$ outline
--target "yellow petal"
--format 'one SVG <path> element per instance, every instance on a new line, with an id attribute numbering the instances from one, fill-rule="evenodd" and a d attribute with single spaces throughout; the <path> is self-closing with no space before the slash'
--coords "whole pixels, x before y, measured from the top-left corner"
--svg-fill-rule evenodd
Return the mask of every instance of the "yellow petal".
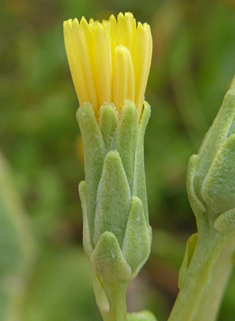
<path id="1" fill-rule="evenodd" d="M 96 67 L 96 59 L 95 48 L 94 29 L 94 22 L 91 18 L 89 24 L 88 23 L 84 17 L 83 16 L 80 22 L 80 25 L 83 30 L 87 45 L 89 58 L 95 88 L 96 96 L 96 104 L 94 107 L 92 104 L 93 109 L 94 109 L 97 116 L 98 116 L 98 112 L 100 108 L 100 107 L 98 99 L 98 77 Z"/>
<path id="2" fill-rule="evenodd" d="M 112 57 L 114 57 L 114 52 L 116 47 L 119 43 L 118 44 L 119 39 L 118 32 L 118 27 L 117 22 L 114 16 L 115 15 L 111 15 L 109 19 L 110 29 L 110 37 L 111 49 Z"/>
<path id="3" fill-rule="evenodd" d="M 142 111 L 142 108 L 144 97 L 149 71 L 151 61 L 152 51 L 152 39 L 149 25 L 145 24 L 138 23 L 136 33 L 135 44 L 133 50 L 133 61 L 135 76 L 135 101 L 139 117 Z"/>
<path id="4" fill-rule="evenodd" d="M 79 99 L 81 105 L 85 102 L 90 102 L 93 108 L 97 108 L 98 103 L 93 75 L 89 57 L 89 51 L 87 45 L 86 39 L 83 30 L 79 24 L 77 19 L 70 22 L 70 31 L 66 33 L 68 36 L 69 42 L 71 46 L 72 50 L 67 51 L 68 58 L 72 65 L 73 66 L 71 70 L 73 70 L 72 75 L 76 91 L 78 92 Z M 83 81 L 86 88 L 81 88 L 81 81 Z M 83 80 L 78 79 L 77 82 L 77 76 L 78 78 L 80 73 Z"/>
<path id="5" fill-rule="evenodd" d="M 97 22 L 94 27 L 95 50 L 96 60 L 96 70 L 98 78 L 98 89 L 97 87 L 98 92 L 99 106 L 100 107 L 106 102 L 111 102 L 111 89 L 112 77 L 112 73 L 111 50 L 110 43 L 107 31 L 104 28 L 101 24 Z"/>
<path id="6" fill-rule="evenodd" d="M 129 51 L 132 52 L 132 47 L 135 34 L 136 27 L 136 23 L 134 18 L 132 14 L 128 12 L 124 15 L 121 13 L 120 12 L 117 18 L 118 24 L 118 44 L 121 44 L 128 48 Z"/>
<path id="7" fill-rule="evenodd" d="M 88 101 L 88 97 L 87 84 L 86 84 L 84 75 L 81 61 L 79 57 L 79 55 L 77 55 L 76 47 L 74 43 L 72 25 L 72 21 L 71 19 L 69 20 L 64 22 L 64 33 L 65 45 L 68 61 L 70 68 L 76 92 L 79 100 L 81 104 L 85 101 Z"/>
<path id="8" fill-rule="evenodd" d="M 113 97 L 113 102 L 119 112 L 120 112 L 125 103 L 127 99 L 134 101 L 135 93 L 135 87 L 134 72 L 132 60 L 131 55 L 128 49 L 122 45 L 118 45 L 115 50 L 114 62 L 113 79 L 113 92 L 112 99 Z"/>

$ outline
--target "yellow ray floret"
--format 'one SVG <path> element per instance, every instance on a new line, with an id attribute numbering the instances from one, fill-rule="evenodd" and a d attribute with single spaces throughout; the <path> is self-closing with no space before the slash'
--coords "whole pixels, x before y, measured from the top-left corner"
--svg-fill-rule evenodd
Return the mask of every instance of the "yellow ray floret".
<path id="1" fill-rule="evenodd" d="M 91 19 L 89 22 L 83 17 L 80 22 L 76 19 L 70 20 L 64 22 L 64 34 L 66 51 L 73 80 L 77 95 L 81 105 L 87 102 L 91 104 L 98 118 L 100 107 L 107 103 L 113 103 L 119 113 L 127 100 L 133 101 L 136 105 L 139 117 L 141 114 L 146 86 L 151 62 L 152 50 L 152 40 L 151 31 L 149 25 L 138 23 L 136 27 L 136 21 L 131 13 L 120 13 L 116 20 L 113 15 L 106 21 L 99 22 Z"/>

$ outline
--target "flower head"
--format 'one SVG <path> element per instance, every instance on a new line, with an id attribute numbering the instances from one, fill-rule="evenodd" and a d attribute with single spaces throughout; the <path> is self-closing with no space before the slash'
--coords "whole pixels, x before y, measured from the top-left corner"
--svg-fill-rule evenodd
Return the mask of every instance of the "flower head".
<path id="1" fill-rule="evenodd" d="M 127 100 L 134 102 L 137 108 L 139 117 L 141 115 L 145 91 L 150 67 L 152 52 L 152 39 L 149 25 L 145 23 L 141 25 L 140 21 L 136 26 L 136 21 L 131 13 L 119 14 L 116 20 L 112 14 L 108 21 L 97 22 L 91 19 L 89 22 L 83 17 L 80 22 L 76 19 L 72 20 L 71 19 L 64 22 L 64 34 L 66 51 L 73 80 L 77 95 L 81 105 L 87 102 L 91 104 L 97 117 L 102 106 L 107 103 L 112 103 L 119 113 Z"/>

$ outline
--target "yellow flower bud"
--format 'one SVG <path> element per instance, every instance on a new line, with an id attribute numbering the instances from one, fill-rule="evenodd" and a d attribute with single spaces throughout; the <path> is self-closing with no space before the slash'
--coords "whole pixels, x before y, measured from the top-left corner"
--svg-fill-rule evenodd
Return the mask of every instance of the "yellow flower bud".
<path id="1" fill-rule="evenodd" d="M 137 109 L 139 119 L 142 112 L 143 101 L 150 67 L 152 52 L 152 38 L 149 24 L 138 23 L 136 26 L 136 21 L 131 13 L 119 14 L 116 20 L 112 14 L 108 21 L 97 22 L 91 19 L 89 22 L 83 17 L 80 22 L 76 19 L 72 20 L 70 19 L 64 22 L 64 34 L 66 51 L 73 80 L 77 95 L 81 106 L 85 103 L 90 103 L 94 110 L 98 119 L 100 109 L 104 104 L 111 103 L 115 106 L 116 110 L 120 113 L 127 100 L 134 102 Z"/>

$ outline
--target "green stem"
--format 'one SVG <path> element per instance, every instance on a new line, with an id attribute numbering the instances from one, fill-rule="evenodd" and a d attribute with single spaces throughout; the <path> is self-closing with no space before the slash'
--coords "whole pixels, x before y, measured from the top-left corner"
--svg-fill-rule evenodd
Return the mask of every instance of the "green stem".
<path id="1" fill-rule="evenodd" d="M 187 271 L 184 282 L 180 290 L 171 313 L 168 321 L 192 321 L 203 295 L 206 287 L 211 278 L 212 271 L 217 260 L 222 250 L 226 243 L 227 238 L 220 237 L 215 230 L 208 228 L 201 233 L 199 233 L 197 245 Z"/>
<path id="2" fill-rule="evenodd" d="M 212 321 L 216 320 L 225 288 L 232 270 L 233 264 L 233 256 L 235 249 L 235 236 L 233 236 L 228 244 L 221 253 L 212 273 L 212 277 L 211 282 L 208 288 L 204 294 L 202 298 L 198 309 L 195 317 L 192 321 Z"/>
<path id="3" fill-rule="evenodd" d="M 127 321 L 126 299 L 126 295 L 127 283 L 120 283 L 116 284 L 106 284 L 105 287 L 105 291 L 109 302 L 110 308 L 108 312 L 103 312 L 102 315 L 104 321 Z"/>

